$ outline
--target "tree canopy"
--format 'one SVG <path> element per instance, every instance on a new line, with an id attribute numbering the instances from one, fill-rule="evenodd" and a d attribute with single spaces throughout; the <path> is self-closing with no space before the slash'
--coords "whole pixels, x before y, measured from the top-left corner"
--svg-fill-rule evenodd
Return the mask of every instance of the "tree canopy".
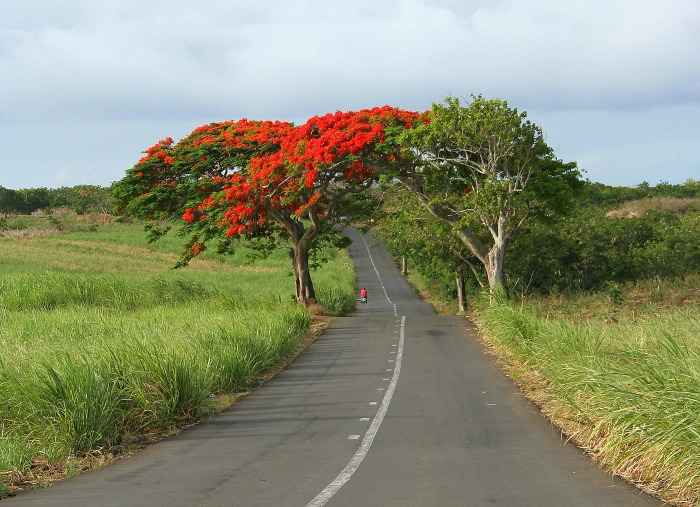
<path id="1" fill-rule="evenodd" d="M 553 150 L 545 143 L 541 128 L 526 118 L 527 114 L 512 107 L 505 101 L 477 96 L 466 107 L 456 98 L 448 97 L 443 104 L 434 104 L 430 114 L 430 121 L 399 134 L 398 143 L 402 146 L 404 155 L 412 157 L 412 163 L 403 167 L 397 176 L 403 185 L 417 195 L 421 203 L 434 217 L 448 225 L 474 256 L 483 264 L 491 289 L 501 291 L 505 289 L 503 266 L 506 252 L 513 235 L 530 216 L 556 213 L 566 205 L 580 176 L 574 163 L 566 164 L 555 158 Z"/>
<path id="2" fill-rule="evenodd" d="M 200 254 L 209 240 L 218 237 L 258 236 L 279 233 L 291 242 L 298 301 L 306 303 L 314 300 L 314 292 L 308 266 L 308 252 L 325 223 L 337 219 L 339 207 L 353 190 L 369 184 L 383 165 L 401 157 L 399 147 L 386 140 L 395 138 L 397 132 L 414 126 L 421 119 L 418 113 L 385 106 L 350 112 L 339 112 L 313 117 L 299 127 L 287 122 L 239 120 L 207 124 L 197 128 L 189 135 L 175 144 L 171 138 L 166 138 L 147 149 L 144 155 L 117 186 L 117 195 L 130 211 L 146 218 L 180 217 L 190 238 L 184 261 Z"/>

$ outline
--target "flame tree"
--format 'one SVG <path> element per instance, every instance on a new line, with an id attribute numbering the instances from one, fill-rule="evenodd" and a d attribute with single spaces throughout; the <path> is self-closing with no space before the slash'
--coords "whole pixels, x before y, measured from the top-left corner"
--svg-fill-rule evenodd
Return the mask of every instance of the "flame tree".
<path id="1" fill-rule="evenodd" d="M 205 250 L 207 242 L 216 238 L 253 237 L 271 237 L 278 232 L 290 242 L 297 300 L 307 305 L 316 299 L 309 268 L 309 252 L 324 226 L 334 222 L 343 203 L 357 190 L 370 184 L 383 166 L 394 163 L 401 154 L 398 145 L 393 141 L 402 130 L 413 127 L 421 118 L 417 113 L 385 106 L 350 112 L 338 112 L 312 117 L 304 125 L 295 126 L 288 122 L 239 120 L 202 125 L 176 144 L 169 137 L 150 147 L 116 187 L 115 194 L 128 211 L 145 219 L 170 219 L 177 216 L 188 239 L 182 265 Z"/>

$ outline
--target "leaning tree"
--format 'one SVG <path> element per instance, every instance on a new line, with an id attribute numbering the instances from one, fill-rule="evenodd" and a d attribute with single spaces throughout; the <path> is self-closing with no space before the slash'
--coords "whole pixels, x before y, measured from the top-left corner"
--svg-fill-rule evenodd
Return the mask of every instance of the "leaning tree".
<path id="1" fill-rule="evenodd" d="M 290 242 L 298 301 L 306 305 L 316 299 L 309 268 L 309 252 L 323 228 L 338 217 L 340 208 L 357 188 L 371 184 L 380 165 L 393 163 L 401 156 L 399 146 L 393 142 L 386 142 L 387 137 L 395 139 L 399 131 L 415 126 L 420 116 L 416 113 L 385 106 L 352 112 L 339 112 L 312 117 L 300 127 L 284 122 L 238 120 L 202 125 L 175 145 L 170 137 L 152 146 L 117 186 L 116 194 L 131 212 L 146 218 L 181 218 L 184 232 L 189 236 L 182 262 L 186 263 L 205 249 L 207 242 L 215 238 L 254 237 L 267 236 L 278 230 Z"/>
<path id="2" fill-rule="evenodd" d="M 541 128 L 527 119 L 527 114 L 509 106 L 506 101 L 476 96 L 468 106 L 463 106 L 457 98 L 447 98 L 444 104 L 434 104 L 427 121 L 420 123 L 416 128 L 399 133 L 397 140 L 402 146 L 405 161 L 412 157 L 412 163 L 403 165 L 395 175 L 400 182 L 414 193 L 427 211 L 450 228 L 471 253 L 484 267 L 492 293 L 505 292 L 504 259 L 510 241 L 526 220 L 536 215 L 556 213 L 566 204 L 579 175 L 575 163 L 566 164 L 555 158 L 552 149 L 545 143 Z"/>
<path id="3" fill-rule="evenodd" d="M 483 274 L 479 270 L 478 262 L 464 245 L 452 232 L 450 226 L 436 219 L 422 207 L 417 196 L 400 185 L 390 184 L 382 187 L 382 191 L 378 199 L 381 203 L 373 215 L 376 228 L 392 250 L 404 258 L 408 257 L 433 284 L 438 281 L 446 282 L 448 276 L 453 276 L 453 290 L 447 285 L 442 285 L 442 289 L 455 292 L 459 313 L 466 312 L 466 282 L 473 276 L 474 284 L 483 287 Z"/>

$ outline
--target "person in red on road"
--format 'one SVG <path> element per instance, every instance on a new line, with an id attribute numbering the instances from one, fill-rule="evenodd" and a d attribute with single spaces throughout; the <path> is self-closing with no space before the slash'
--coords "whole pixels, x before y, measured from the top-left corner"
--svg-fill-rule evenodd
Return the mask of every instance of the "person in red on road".
<path id="1" fill-rule="evenodd" d="M 360 297 L 360 301 L 363 303 L 367 303 L 367 297 L 368 293 L 365 287 L 361 288 L 359 293 Z"/>

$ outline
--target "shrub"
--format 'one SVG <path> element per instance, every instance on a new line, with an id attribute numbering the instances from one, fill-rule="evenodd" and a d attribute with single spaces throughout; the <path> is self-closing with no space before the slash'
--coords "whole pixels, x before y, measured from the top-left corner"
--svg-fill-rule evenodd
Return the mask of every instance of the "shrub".
<path id="1" fill-rule="evenodd" d="M 584 209 L 559 221 L 553 226 L 549 224 L 534 224 L 515 238 L 507 260 L 508 272 L 511 283 L 519 282 L 531 291 L 540 292 L 601 289 L 609 282 L 622 282 L 639 279 L 675 276 L 700 270 L 700 213 L 689 213 L 680 217 L 673 214 L 653 211 L 647 212 L 643 217 L 622 219 L 608 218 L 601 209 Z"/>

